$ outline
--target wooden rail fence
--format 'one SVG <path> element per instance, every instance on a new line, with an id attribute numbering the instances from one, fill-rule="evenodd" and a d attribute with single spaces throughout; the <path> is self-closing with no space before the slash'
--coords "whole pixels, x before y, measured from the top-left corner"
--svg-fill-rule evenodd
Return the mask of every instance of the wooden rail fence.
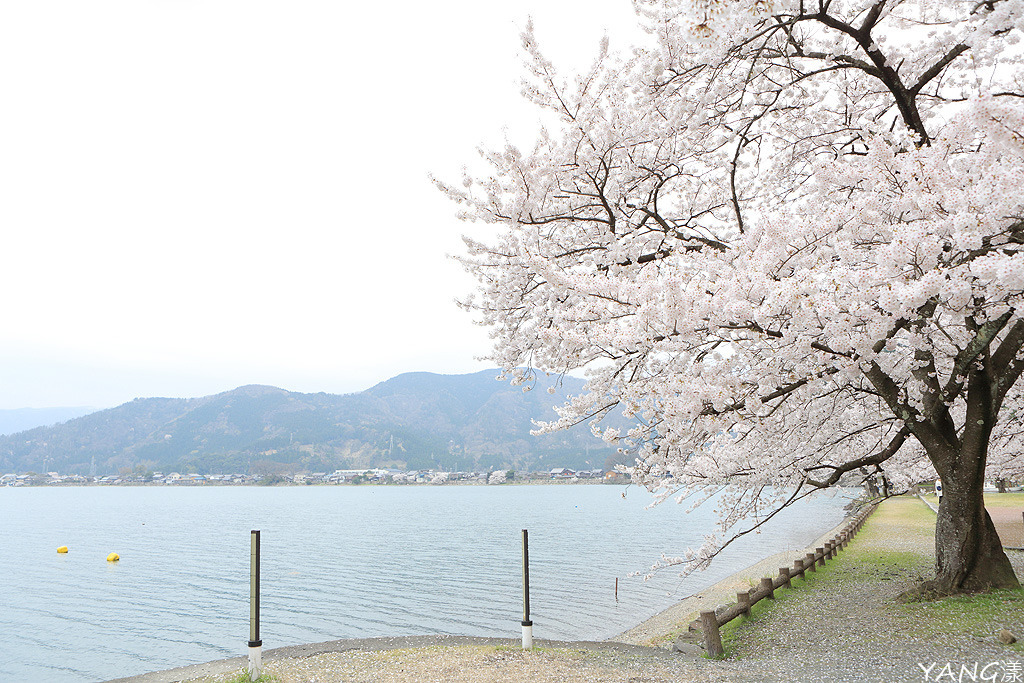
<path id="1" fill-rule="evenodd" d="M 750 616 L 752 606 L 763 599 L 774 599 L 775 590 L 784 587 L 791 587 L 791 579 L 799 576 L 803 577 L 807 572 L 816 572 L 818 567 L 824 567 L 827 560 L 834 558 L 840 550 L 844 548 L 860 529 L 867 518 L 877 507 L 877 503 L 873 503 L 855 514 L 839 534 L 811 553 L 807 553 L 803 558 L 796 559 L 792 567 L 781 567 L 777 577 L 763 577 L 759 586 L 750 590 L 737 593 L 737 599 L 735 603 L 719 610 L 701 611 L 699 618 L 690 624 L 689 631 L 702 633 L 705 650 L 709 656 L 717 657 L 724 654 L 720 631 L 721 627 L 741 615 Z"/>

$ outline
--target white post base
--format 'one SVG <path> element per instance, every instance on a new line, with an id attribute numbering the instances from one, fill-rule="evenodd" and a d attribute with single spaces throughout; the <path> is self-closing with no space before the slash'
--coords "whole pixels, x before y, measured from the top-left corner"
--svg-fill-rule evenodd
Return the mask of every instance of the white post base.
<path id="1" fill-rule="evenodd" d="M 262 669 L 261 656 L 261 646 L 248 647 L 248 672 L 250 681 L 255 681 L 260 677 Z"/>
<path id="2" fill-rule="evenodd" d="M 533 629 L 532 625 L 522 625 L 522 649 L 533 649 Z"/>

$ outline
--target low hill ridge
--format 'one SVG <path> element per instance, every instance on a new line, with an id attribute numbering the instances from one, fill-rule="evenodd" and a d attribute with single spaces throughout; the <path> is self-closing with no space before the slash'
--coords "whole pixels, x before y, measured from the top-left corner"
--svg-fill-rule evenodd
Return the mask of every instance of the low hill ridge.
<path id="1" fill-rule="evenodd" d="M 56 471 L 66 474 L 114 474 L 128 470 L 155 470 L 209 473 L 260 473 L 389 467 L 405 469 L 481 470 L 497 469 L 600 468 L 616 451 L 593 436 L 585 425 L 559 434 L 531 437 L 534 420 L 555 419 L 552 408 L 583 388 L 581 379 L 539 377 L 532 392 L 497 381 L 497 369 L 464 375 L 442 375 L 424 372 L 403 373 L 359 393 L 340 395 L 321 393 L 305 394 L 265 385 L 248 385 L 202 398 L 143 398 L 58 424 L 0 437 L 0 472 Z"/>

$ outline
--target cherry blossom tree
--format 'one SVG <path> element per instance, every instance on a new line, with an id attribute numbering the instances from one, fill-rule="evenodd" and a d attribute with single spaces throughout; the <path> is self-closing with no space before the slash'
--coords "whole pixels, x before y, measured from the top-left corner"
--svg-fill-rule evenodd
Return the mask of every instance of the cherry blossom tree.
<path id="1" fill-rule="evenodd" d="M 530 68 L 525 94 L 549 116 L 532 149 L 506 148 L 481 152 L 488 169 L 441 188 L 462 205 L 464 219 L 494 225 L 493 237 L 468 241 L 463 262 L 480 284 L 465 304 L 493 331 L 493 357 L 518 384 L 536 373 L 588 372 L 587 391 L 566 404 L 545 432 L 585 421 L 635 456 L 634 478 L 664 497 L 719 494 L 720 530 L 700 549 L 665 563 L 701 568 L 725 545 L 801 497 L 854 476 L 883 474 L 893 492 L 938 475 L 945 486 L 936 524 L 936 577 L 921 588 L 942 594 L 1019 585 L 982 502 L 984 478 L 1022 476 L 1024 319 L 1024 82 L 1019 41 L 1024 23 L 1024 0 L 635 0 L 652 44 L 625 54 L 611 53 L 605 40 L 589 72 L 564 79 L 544 57 L 529 26 L 523 35 Z M 598 422 L 615 409 L 635 425 L 623 434 Z"/>

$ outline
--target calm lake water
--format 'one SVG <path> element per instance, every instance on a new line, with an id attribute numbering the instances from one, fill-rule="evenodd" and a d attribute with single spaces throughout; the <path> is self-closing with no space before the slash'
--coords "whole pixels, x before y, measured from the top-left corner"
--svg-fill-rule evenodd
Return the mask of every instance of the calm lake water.
<path id="1" fill-rule="evenodd" d="M 637 487 L 551 485 L 539 486 L 158 488 L 154 487 L 0 488 L 0 681 L 98 681 L 244 654 L 248 631 L 250 529 L 261 529 L 262 559 L 261 634 L 265 648 L 343 638 L 440 633 L 518 638 L 521 630 L 521 528 L 530 529 L 531 611 L 536 638 L 596 640 L 613 637 L 683 598 L 773 553 L 800 549 L 841 521 L 848 498 L 824 494 L 786 512 L 759 534 L 747 536 L 706 571 L 684 579 L 667 569 L 648 582 L 629 574 L 647 569 L 663 553 L 680 556 L 713 529 L 712 511 L 668 503 L 646 510 L 650 495 Z M 121 554 L 118 564 L 104 561 L 110 551 Z M 68 555 L 55 552 L 61 544 L 70 547 Z"/>

